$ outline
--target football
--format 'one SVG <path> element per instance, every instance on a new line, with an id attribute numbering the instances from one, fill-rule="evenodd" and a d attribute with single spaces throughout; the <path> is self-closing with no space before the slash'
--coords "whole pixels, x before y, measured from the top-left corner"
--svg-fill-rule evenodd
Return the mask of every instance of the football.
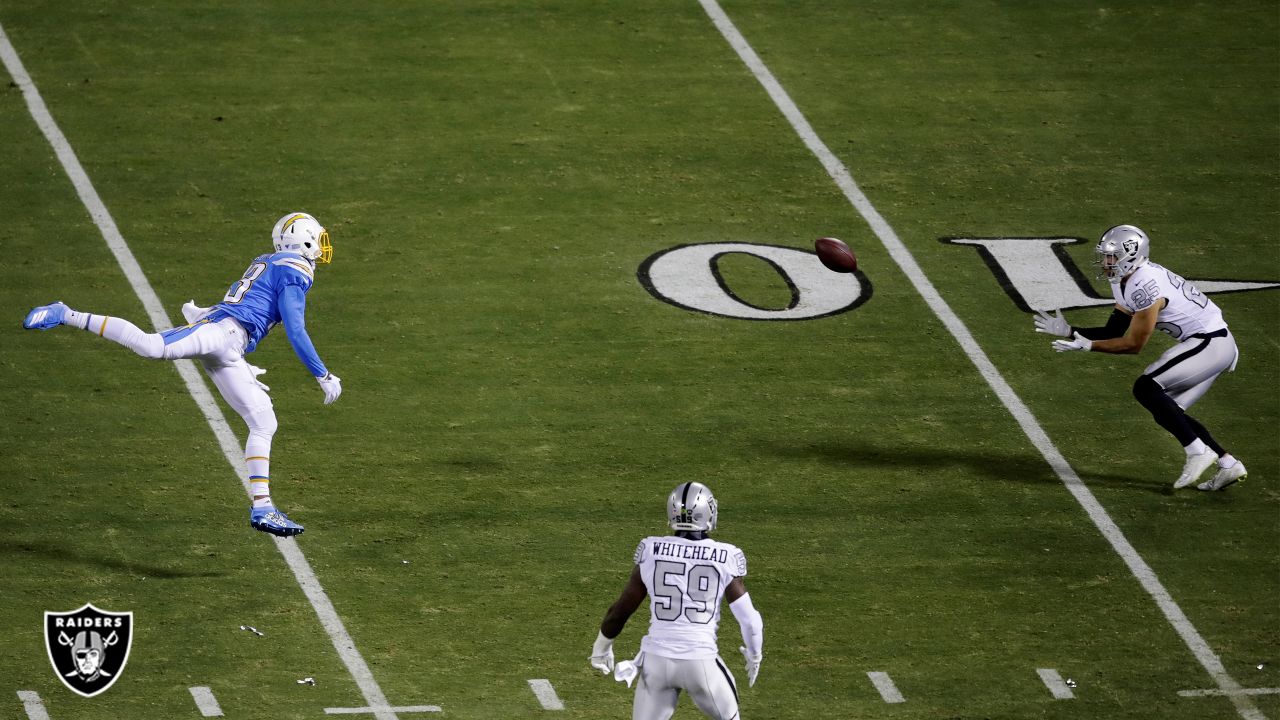
<path id="1" fill-rule="evenodd" d="M 829 269 L 836 272 L 851 273 L 857 270 L 857 259 L 849 247 L 839 239 L 828 237 L 824 237 L 815 240 L 815 250 L 821 262 Z"/>

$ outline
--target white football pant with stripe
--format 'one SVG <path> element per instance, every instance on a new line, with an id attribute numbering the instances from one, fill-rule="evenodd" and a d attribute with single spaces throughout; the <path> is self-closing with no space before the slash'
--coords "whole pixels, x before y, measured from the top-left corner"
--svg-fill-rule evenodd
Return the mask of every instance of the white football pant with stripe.
<path id="1" fill-rule="evenodd" d="M 681 690 L 685 691 L 697 707 L 711 720 L 739 720 L 738 700 L 735 681 L 721 658 L 695 659 L 681 659 L 664 657 L 648 651 L 641 657 L 632 720 L 668 720 L 675 711 Z"/>
<path id="2" fill-rule="evenodd" d="M 232 317 L 213 322 L 201 319 L 189 326 L 176 328 L 164 333 L 146 333 L 128 321 L 113 317 L 93 316 L 91 322 L 100 321 L 104 325 L 90 329 L 146 358 L 171 360 L 184 359 L 198 359 L 224 399 L 244 420 L 249 430 L 245 451 L 246 458 L 252 458 L 250 474 L 266 477 L 272 438 L 277 429 L 277 422 L 270 396 L 259 384 L 244 356 L 248 336 L 242 326 Z"/>

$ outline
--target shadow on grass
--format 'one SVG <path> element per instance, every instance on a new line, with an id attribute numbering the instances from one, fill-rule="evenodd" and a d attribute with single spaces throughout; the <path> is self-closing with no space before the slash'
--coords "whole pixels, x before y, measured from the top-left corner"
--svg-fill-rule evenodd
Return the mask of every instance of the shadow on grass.
<path id="1" fill-rule="evenodd" d="M 762 441 L 757 447 L 780 457 L 815 459 L 831 465 L 862 469 L 911 468 L 924 471 L 955 467 L 963 467 L 976 476 L 995 481 L 1037 484 L 1063 484 L 1043 457 L 1032 454 L 1011 455 L 992 450 L 912 446 L 906 447 L 884 447 L 858 439 L 838 440 L 833 439 L 799 444 L 785 444 L 775 440 Z M 1099 482 L 1127 485 L 1162 494 L 1172 494 L 1171 484 L 1163 480 L 1110 473 L 1088 472 L 1075 468 L 1086 485 Z"/>
<path id="2" fill-rule="evenodd" d="M 226 571 L 204 570 L 184 570 L 103 556 L 90 551 L 63 544 L 55 544 L 40 540 L 22 540 L 11 538 L 1 538 L 0 543 L 0 552 L 12 559 L 23 555 L 32 556 L 47 561 L 86 565 L 95 567 L 127 572 L 148 578 L 169 579 L 223 577 L 227 575 Z"/>

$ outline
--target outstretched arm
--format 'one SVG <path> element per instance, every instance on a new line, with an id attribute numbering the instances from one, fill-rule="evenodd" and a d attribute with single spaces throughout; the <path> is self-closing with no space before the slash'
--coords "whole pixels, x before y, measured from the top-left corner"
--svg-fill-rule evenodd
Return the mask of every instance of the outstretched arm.
<path id="1" fill-rule="evenodd" d="M 328 370 L 320 359 L 306 330 L 305 321 L 305 292 L 297 285 L 286 285 L 280 292 L 278 297 L 282 320 L 289 341 L 297 355 L 313 376 L 320 378 L 328 374 Z"/>
<path id="2" fill-rule="evenodd" d="M 315 377 L 325 394 L 324 404 L 331 404 L 339 397 L 342 391 L 340 379 L 328 371 L 319 358 L 305 328 L 305 292 L 297 285 L 286 285 L 281 291 L 278 297 L 280 303 L 282 320 L 289 340 L 299 358 Z"/>
<path id="3" fill-rule="evenodd" d="M 1078 332 L 1084 337 L 1090 340 L 1095 341 L 1123 337 L 1131 323 L 1131 315 L 1116 305 L 1104 326 L 1085 328 L 1071 328 L 1073 332 Z M 1070 336 L 1070 332 L 1066 336 Z"/>
<path id="4" fill-rule="evenodd" d="M 1152 305 L 1133 314 L 1129 321 L 1128 326 L 1123 336 L 1093 341 L 1091 351 L 1118 354 L 1137 354 L 1143 349 L 1155 330 L 1159 312 L 1168 302 L 1165 298 L 1161 298 Z"/>

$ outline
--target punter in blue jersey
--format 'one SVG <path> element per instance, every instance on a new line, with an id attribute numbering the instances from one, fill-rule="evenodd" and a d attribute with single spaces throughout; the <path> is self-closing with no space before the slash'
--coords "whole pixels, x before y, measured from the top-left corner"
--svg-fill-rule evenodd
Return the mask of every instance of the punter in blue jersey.
<path id="1" fill-rule="evenodd" d="M 237 411 L 249 428 L 244 452 L 253 503 L 249 522 L 254 529 L 284 537 L 297 535 L 305 529 L 274 507 L 269 490 L 269 462 L 271 442 L 278 425 L 268 390 L 256 377 L 264 372 L 244 360 L 274 325 L 282 323 L 293 349 L 324 391 L 324 404 L 332 403 L 341 395 L 341 379 L 329 372 L 317 353 L 305 328 L 305 297 L 314 282 L 316 263 L 329 263 L 333 256 L 328 234 L 313 216 L 303 213 L 288 213 L 277 222 L 271 233 L 275 252 L 256 257 L 240 279 L 233 283 L 221 302 L 209 308 L 200 308 L 190 301 L 181 308 L 188 325 L 157 333 L 148 333 L 124 319 L 75 311 L 60 302 L 34 308 L 24 320 L 24 328 L 47 330 L 62 324 L 77 327 L 122 344 L 143 357 L 155 359 L 198 359 L 228 404 Z"/>

